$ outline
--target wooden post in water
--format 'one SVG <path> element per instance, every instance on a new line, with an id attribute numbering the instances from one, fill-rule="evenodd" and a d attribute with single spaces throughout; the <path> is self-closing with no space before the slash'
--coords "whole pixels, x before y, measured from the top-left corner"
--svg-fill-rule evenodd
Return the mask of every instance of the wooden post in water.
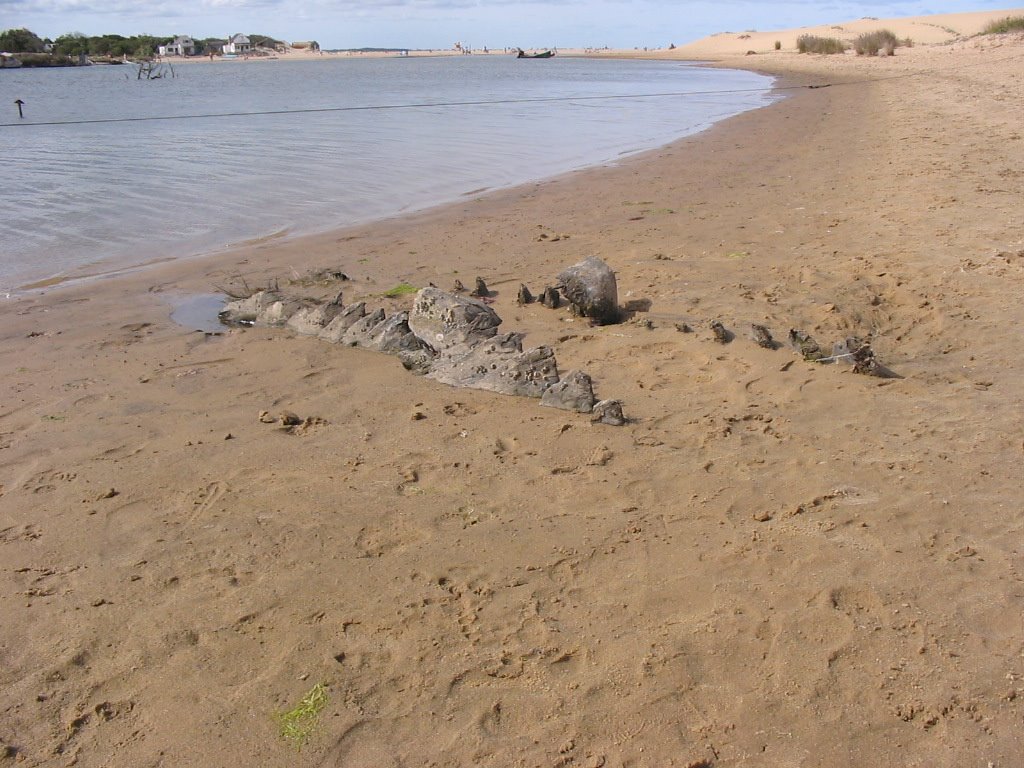
<path id="1" fill-rule="evenodd" d="M 18 99 L 14 102 L 17 106 L 19 114 L 19 118 L 23 118 L 23 108 L 24 102 L 20 99 Z"/>

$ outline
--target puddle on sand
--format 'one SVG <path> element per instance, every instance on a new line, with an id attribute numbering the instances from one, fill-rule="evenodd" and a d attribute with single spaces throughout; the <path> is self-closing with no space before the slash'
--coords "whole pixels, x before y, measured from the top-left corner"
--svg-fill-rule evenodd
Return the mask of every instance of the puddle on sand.
<path id="1" fill-rule="evenodd" d="M 225 296 L 221 294 L 201 294 L 173 300 L 173 307 L 170 316 L 175 323 L 190 330 L 208 333 L 218 333 L 226 330 L 224 325 L 219 322 L 218 314 L 225 304 Z"/>

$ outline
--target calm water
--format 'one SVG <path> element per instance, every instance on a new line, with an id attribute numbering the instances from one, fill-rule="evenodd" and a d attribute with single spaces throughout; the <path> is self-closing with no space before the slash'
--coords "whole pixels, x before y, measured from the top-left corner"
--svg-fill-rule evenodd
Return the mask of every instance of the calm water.
<path id="1" fill-rule="evenodd" d="M 706 69 L 669 62 L 573 60 L 516 61 L 512 56 L 179 64 L 175 78 L 138 82 L 132 66 L 44 70 L 0 71 L 0 224 L 0 290 L 59 274 L 76 274 L 207 252 L 242 240 L 277 233 L 307 233 L 376 219 L 450 200 L 478 190 L 507 186 L 609 161 L 703 129 L 721 118 L 768 103 L 770 79 L 752 73 Z M 202 114 L 543 98 L 559 101 L 207 118 L 188 117 Z M 40 122 L 183 115 L 177 120 L 67 125 L 35 125 Z M 747 89 L 751 92 L 588 101 L 583 97 Z M 18 122 L 12 101 L 24 100 L 26 118 Z"/>

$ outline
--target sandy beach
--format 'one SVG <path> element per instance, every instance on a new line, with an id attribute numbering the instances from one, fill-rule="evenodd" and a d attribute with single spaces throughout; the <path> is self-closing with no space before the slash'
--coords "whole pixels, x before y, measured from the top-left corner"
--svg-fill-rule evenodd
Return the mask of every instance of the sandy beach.
<path id="1" fill-rule="evenodd" d="M 713 56 L 723 65 L 777 74 L 785 98 L 660 150 L 594 169 L 383 222 L 301 239 L 258 241 L 238 250 L 15 296 L 0 306 L 0 766 L 697 766 L 1015 766 L 1024 762 L 1024 578 L 1022 573 L 1024 193 L 1024 34 L 925 40 L 888 58 L 804 56 L 746 40 Z M 399 282 L 447 287 L 482 276 L 504 325 L 556 350 L 560 370 L 586 369 L 600 397 L 621 398 L 629 424 L 614 428 L 525 399 L 444 386 L 405 372 L 396 358 L 260 327 L 199 334 L 170 320 L 176 302 L 226 286 L 269 284 L 320 298 L 336 293 L 393 311 L 412 302 L 380 296 Z M 595 327 L 565 311 L 515 303 L 521 281 L 537 292 L 563 268 L 593 253 L 616 269 L 621 301 L 648 308 L 621 324 Z M 859 377 L 849 367 L 805 362 L 792 348 L 762 349 L 749 338 L 756 322 L 782 340 L 795 327 L 828 344 L 853 334 L 870 338 L 880 361 L 900 378 Z M 316 688 L 324 701 L 302 750 L 281 736 L 281 716 Z M 295 432 L 259 420 L 261 410 L 314 418 Z M 324 267 L 347 273 L 345 283 L 307 284 L 301 276 Z M 719 36 L 670 53 L 709 57 Z M 711 338 L 715 319 L 736 335 L 727 345 Z"/>

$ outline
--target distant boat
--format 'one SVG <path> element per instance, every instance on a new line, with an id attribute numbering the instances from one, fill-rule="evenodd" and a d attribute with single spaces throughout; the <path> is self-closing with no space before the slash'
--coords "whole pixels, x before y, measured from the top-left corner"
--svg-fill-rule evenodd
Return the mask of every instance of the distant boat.
<path id="1" fill-rule="evenodd" d="M 521 49 L 517 49 L 517 58 L 536 59 L 545 59 L 554 57 L 555 53 L 551 50 L 546 51 L 534 54 L 527 54 Z"/>

